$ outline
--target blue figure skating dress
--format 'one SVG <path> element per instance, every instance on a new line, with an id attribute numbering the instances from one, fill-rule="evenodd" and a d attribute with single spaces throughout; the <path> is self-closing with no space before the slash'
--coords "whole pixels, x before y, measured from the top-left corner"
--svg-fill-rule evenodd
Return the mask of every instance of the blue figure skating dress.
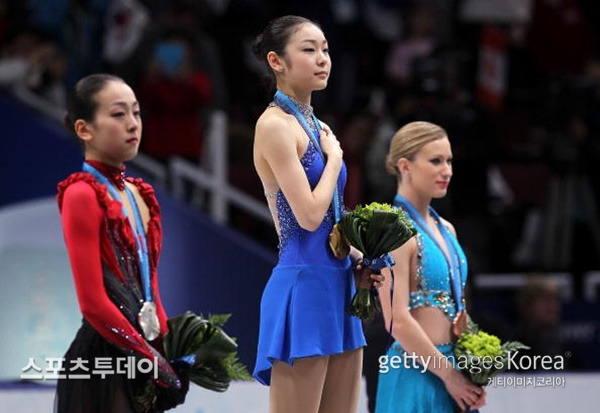
<path id="1" fill-rule="evenodd" d="M 376 413 L 451 413 L 460 410 L 446 389 L 442 380 L 432 373 L 424 370 L 420 364 L 414 369 L 412 362 L 404 363 L 405 351 L 398 342 L 394 342 L 387 353 L 387 360 L 396 359 L 395 368 L 390 367 L 386 372 L 380 369 L 376 402 Z M 409 308 L 436 307 L 452 322 L 457 313 L 457 307 L 452 292 L 449 265 L 444 253 L 427 231 L 419 225 L 418 220 L 412 218 L 408 211 L 402 208 L 417 231 L 415 238 L 418 246 L 416 275 L 410 274 L 415 277 L 417 289 L 410 292 Z M 442 223 L 436 212 L 430 207 L 431 215 L 437 223 L 438 228 L 449 242 L 448 251 L 456 251 L 462 289 L 466 283 L 467 268 L 466 256 L 457 240 Z M 436 346 L 441 355 L 449 358 L 449 363 L 454 360 L 452 343 L 444 343 Z"/>
<path id="2" fill-rule="evenodd" d="M 283 193 L 279 190 L 276 194 L 276 218 L 279 223 L 279 259 L 264 290 L 261 302 L 261 314 L 257 358 L 253 375 L 261 384 L 270 385 L 272 362 L 278 360 L 292 365 L 297 358 L 331 355 L 358 348 L 366 344 L 360 319 L 345 313 L 355 292 L 355 285 L 349 257 L 339 260 L 334 257 L 328 245 L 328 236 L 334 224 L 334 208 L 330 207 L 320 226 L 314 231 L 307 231 L 300 227 Z M 312 189 L 317 185 L 325 165 L 313 141 L 309 139 L 308 149 L 300 160 Z M 343 193 L 346 180 L 346 170 L 343 166 L 338 183 L 339 193 Z"/>

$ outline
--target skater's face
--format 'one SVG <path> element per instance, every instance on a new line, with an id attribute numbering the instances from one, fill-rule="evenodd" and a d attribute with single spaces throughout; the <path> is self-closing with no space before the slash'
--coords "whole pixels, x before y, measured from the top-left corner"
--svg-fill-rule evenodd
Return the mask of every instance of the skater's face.
<path id="1" fill-rule="evenodd" d="M 93 97 L 97 108 L 92 120 L 90 122 L 80 119 L 75 122 L 75 129 L 79 137 L 84 141 L 86 158 L 97 160 L 119 167 L 123 162 L 131 159 L 137 154 L 141 138 L 142 126 L 139 104 L 132 89 L 125 83 L 118 81 L 110 81 Z"/>
<path id="2" fill-rule="evenodd" d="M 285 51 L 283 55 L 270 54 L 270 63 L 277 76 L 279 87 L 290 88 L 294 90 L 302 90 L 311 91 L 324 89 L 327 85 L 331 69 L 331 62 L 327 40 L 319 27 L 310 23 L 304 23 L 299 25 L 290 37 L 285 47 Z"/>
<path id="3" fill-rule="evenodd" d="M 413 187 L 419 193 L 429 198 L 440 198 L 446 195 L 452 174 L 452 153 L 450 143 L 447 137 L 429 142 L 422 146 L 411 160 L 403 158 L 400 165 L 400 169 L 402 174 L 402 180 Z"/>

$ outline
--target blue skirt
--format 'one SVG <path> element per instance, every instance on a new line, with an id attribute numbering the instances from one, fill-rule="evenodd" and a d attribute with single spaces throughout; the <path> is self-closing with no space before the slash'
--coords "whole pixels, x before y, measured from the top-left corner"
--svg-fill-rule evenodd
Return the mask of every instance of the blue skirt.
<path id="1" fill-rule="evenodd" d="M 376 413 L 452 413 L 460 410 L 446 389 L 441 379 L 418 364 L 414 366 L 412 358 L 405 360 L 405 352 L 396 341 L 387 352 L 386 371 L 381 362 L 376 403 Z M 451 344 L 436 346 L 442 354 L 447 357 L 453 356 Z"/>
<path id="2" fill-rule="evenodd" d="M 359 318 L 347 315 L 346 311 L 355 292 L 353 275 L 349 268 L 307 265 L 278 265 L 274 269 L 264 291 L 261 302 L 261 313 L 259 337 L 256 363 L 253 375 L 260 383 L 270 385 L 272 362 L 278 360 L 293 365 L 294 359 L 337 354 L 366 345 L 361 322 Z"/>

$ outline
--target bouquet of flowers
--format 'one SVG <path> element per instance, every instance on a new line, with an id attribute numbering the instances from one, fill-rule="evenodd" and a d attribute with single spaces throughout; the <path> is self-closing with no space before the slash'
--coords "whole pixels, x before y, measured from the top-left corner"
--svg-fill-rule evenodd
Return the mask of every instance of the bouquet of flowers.
<path id="1" fill-rule="evenodd" d="M 456 359 L 458 368 L 469 377 L 472 383 L 480 386 L 484 386 L 488 384 L 490 379 L 507 369 L 508 365 L 508 358 L 510 353 L 522 349 L 529 349 L 529 347 L 517 341 L 511 341 L 502 343 L 498 337 L 491 335 L 480 330 L 478 326 L 469 319 L 467 328 L 459 337 L 454 348 L 454 355 Z"/>
<path id="2" fill-rule="evenodd" d="M 200 386 L 213 391 L 222 392 L 228 389 L 231 380 L 253 380 L 243 364 L 238 361 L 237 354 L 237 345 L 234 338 L 229 337 L 222 328 L 231 315 L 209 315 L 208 320 L 189 311 L 167 321 L 169 328 L 169 332 L 163 339 L 163 345 L 166 356 L 182 381 L 182 386 L 180 390 L 170 388 L 166 389 L 160 388 L 151 381 L 146 384 L 143 391 L 136 398 L 137 408 L 143 412 L 148 412 L 153 409 L 168 410 L 184 402 L 188 387 L 188 380 Z"/>
<path id="3" fill-rule="evenodd" d="M 401 210 L 394 208 L 388 204 L 383 204 L 374 202 L 363 207 L 359 205 L 353 210 L 344 212 L 340 221 L 336 226 L 338 234 L 333 236 L 332 247 L 336 256 L 349 254 L 349 244 L 363 253 L 363 267 L 371 269 L 374 273 L 379 274 L 381 269 L 387 266 L 391 267 L 394 263 L 389 252 L 401 246 L 413 236 L 416 232 Z M 368 285 L 360 285 L 347 311 L 350 315 L 354 315 L 362 319 L 368 319 L 381 310 L 376 290 L 369 281 Z"/>
<path id="4" fill-rule="evenodd" d="M 210 315 L 207 320 L 189 311 L 181 315 L 168 319 L 169 332 L 163 342 L 166 357 L 170 360 L 184 360 L 189 366 L 189 377 L 191 382 L 207 389 L 223 393 L 229 386 L 231 380 L 252 380 L 244 365 L 239 362 L 237 356 L 237 345 L 234 339 L 228 336 L 222 328 L 231 315 Z"/>

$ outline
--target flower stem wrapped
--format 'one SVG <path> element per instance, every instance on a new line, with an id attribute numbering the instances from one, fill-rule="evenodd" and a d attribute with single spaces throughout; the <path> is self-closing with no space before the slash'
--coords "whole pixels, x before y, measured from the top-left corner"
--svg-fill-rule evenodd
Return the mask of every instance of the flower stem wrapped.
<path id="1" fill-rule="evenodd" d="M 189 311 L 181 315 L 169 319 L 168 324 L 170 330 L 164 341 L 164 345 L 166 356 L 169 360 L 184 361 L 189 365 L 189 379 L 196 384 L 207 389 L 219 392 L 227 390 L 231 380 L 253 380 L 244 365 L 239 362 L 237 356 L 237 345 L 234 338 L 229 337 L 222 328 L 231 315 L 210 315 L 207 320 Z"/>
<path id="2" fill-rule="evenodd" d="M 394 208 L 388 204 L 374 203 L 364 206 L 359 205 L 353 210 L 344 212 L 340 221 L 336 226 L 344 241 L 351 245 L 363 253 L 363 268 L 369 269 L 374 273 L 379 274 L 382 268 L 391 268 L 394 263 L 389 253 L 402 245 L 412 237 L 416 232 L 401 210 Z M 369 283 L 360 283 L 348 309 L 348 313 L 363 319 L 371 319 L 375 313 L 381 311 L 376 289 Z"/>

